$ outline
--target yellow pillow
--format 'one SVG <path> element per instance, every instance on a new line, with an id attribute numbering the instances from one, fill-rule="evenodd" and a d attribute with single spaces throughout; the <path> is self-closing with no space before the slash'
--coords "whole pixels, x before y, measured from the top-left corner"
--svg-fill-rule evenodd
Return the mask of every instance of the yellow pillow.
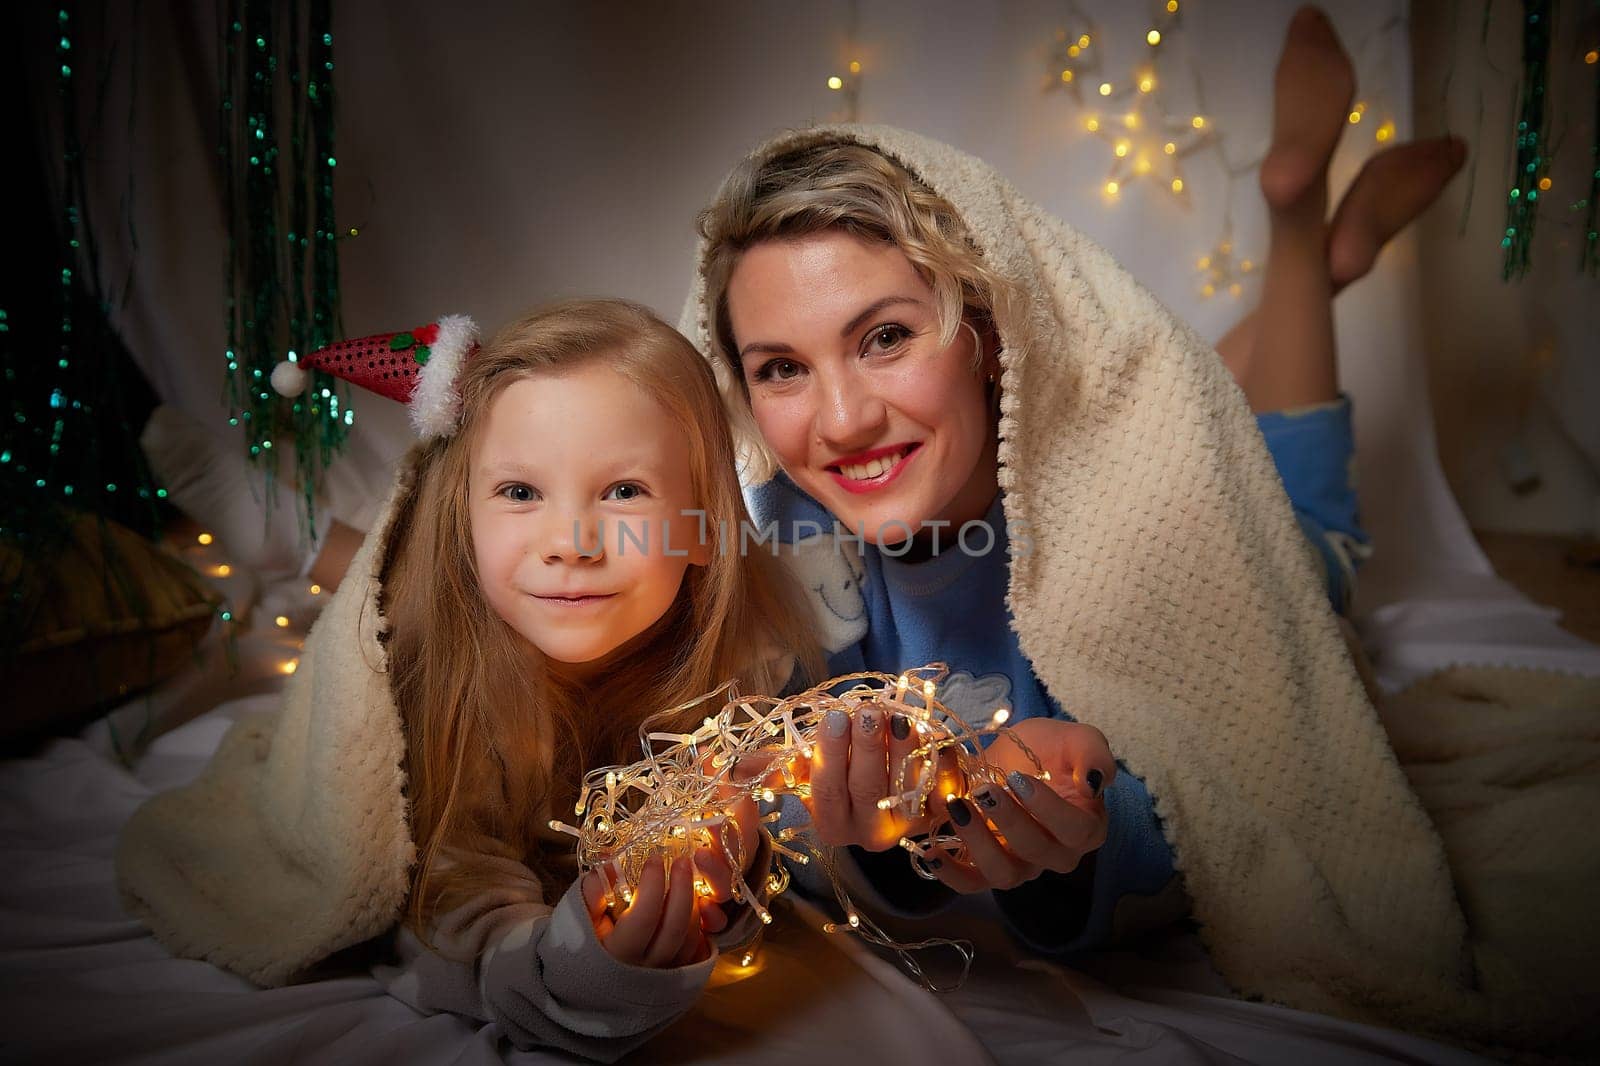
<path id="1" fill-rule="evenodd" d="M 0 650 L 0 686 L 6 709 L 0 716 L 0 745 L 10 748 L 21 740 L 78 729 L 97 712 L 172 675 L 186 663 L 210 627 L 219 599 L 192 569 L 164 550 L 115 522 L 80 513 L 69 520 L 66 543 L 49 558 L 26 557 L 12 544 L 0 543 L 0 588 L 12 593 L 7 627 L 14 645 Z"/>

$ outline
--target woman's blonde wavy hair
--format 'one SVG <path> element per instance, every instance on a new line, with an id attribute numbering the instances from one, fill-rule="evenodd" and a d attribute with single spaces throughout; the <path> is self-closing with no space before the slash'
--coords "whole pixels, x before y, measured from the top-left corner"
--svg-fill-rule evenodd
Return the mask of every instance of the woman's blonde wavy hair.
<path id="1" fill-rule="evenodd" d="M 940 324 L 940 345 L 949 345 L 965 322 L 981 336 L 998 336 L 996 321 L 1017 321 L 1024 304 L 1016 286 L 990 266 L 956 208 L 900 164 L 878 150 L 849 141 L 826 138 L 768 155 L 748 157 L 730 174 L 716 200 L 699 214 L 696 226 L 705 243 L 702 261 L 712 360 L 727 372 L 718 374 L 729 416 L 739 437 L 747 481 L 765 482 L 779 467 L 754 425 L 727 304 L 727 286 L 742 253 L 757 244 L 839 230 L 866 241 L 892 245 L 902 252 L 932 290 Z"/>
<path id="2" fill-rule="evenodd" d="M 506 326 L 459 373 L 462 421 L 456 435 L 420 444 L 408 458 L 414 474 L 394 513 L 381 579 L 391 686 L 404 728 L 410 827 L 418 852 L 404 921 L 425 943 L 437 917 L 505 877 L 490 870 L 492 857 L 521 861 L 540 876 L 549 902 L 575 877 L 571 840 L 548 831 L 547 820 L 572 806 L 587 768 L 637 760 L 640 723 L 736 677 L 744 691 L 776 692 L 787 678 L 785 653 L 811 676 L 821 676 L 821 653 L 808 626 L 802 591 L 770 554 L 712 550 L 708 565 L 690 567 L 674 602 L 639 651 L 601 671 L 602 680 L 587 688 L 565 680 L 487 604 L 477 577 L 468 505 L 470 458 L 496 396 L 515 381 L 601 361 L 652 395 L 683 429 L 695 498 L 710 528 L 736 528 L 748 517 L 734 466 L 733 444 L 710 368 L 686 339 L 642 306 L 620 301 L 573 301 L 527 315 Z M 708 713 L 703 707 L 684 711 L 670 728 L 684 729 Z"/>

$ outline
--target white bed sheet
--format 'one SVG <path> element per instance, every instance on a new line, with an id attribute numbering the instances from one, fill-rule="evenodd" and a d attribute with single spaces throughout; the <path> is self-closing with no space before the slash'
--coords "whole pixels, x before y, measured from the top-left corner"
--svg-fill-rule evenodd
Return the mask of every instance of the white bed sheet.
<path id="1" fill-rule="evenodd" d="M 168 720 L 197 695 L 237 686 L 247 692 L 156 738 L 128 770 L 111 756 L 110 733 L 104 723 L 0 768 L 0 985 L 5 989 L 0 1058 L 7 1061 L 170 1063 L 460 1063 L 569 1061 L 562 1055 L 517 1053 L 490 1027 L 452 1016 L 422 1016 L 387 995 L 363 969 L 266 992 L 207 963 L 174 958 L 119 907 L 112 862 L 118 830 L 138 804 L 155 791 L 180 785 L 198 772 L 236 716 L 275 705 L 267 680 L 297 640 L 264 617 L 237 643 L 234 673 L 217 647 L 162 697 L 122 709 L 123 720 Z M 632 1056 L 639 1062 L 888 1063 L 921 1061 L 1030 1064 L 1054 1062 L 1235 1063 L 1479 1062 L 1474 1055 L 1405 1034 L 1231 998 L 1194 938 L 1178 935 L 1141 953 L 1104 953 L 1075 971 L 1016 949 L 975 900 L 941 923 L 940 933 L 968 937 L 979 947 L 972 977 L 958 993 L 936 996 L 924 991 L 890 961 L 848 936 L 821 934 L 819 913 L 801 905 L 784 912 L 753 972 L 722 971 L 698 1009 Z"/>

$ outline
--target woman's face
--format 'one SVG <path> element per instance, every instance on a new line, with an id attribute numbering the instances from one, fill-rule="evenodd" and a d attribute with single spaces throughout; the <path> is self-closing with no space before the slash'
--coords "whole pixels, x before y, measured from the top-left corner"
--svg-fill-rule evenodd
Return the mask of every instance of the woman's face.
<path id="1" fill-rule="evenodd" d="M 985 393 L 985 377 L 994 371 L 994 358 L 975 359 L 976 333 L 963 327 L 949 345 L 941 345 L 933 292 L 897 247 L 864 241 L 841 231 L 827 231 L 801 238 L 757 244 L 742 255 L 731 276 L 726 298 L 738 359 L 757 425 L 788 476 L 845 524 L 873 543 L 894 545 L 936 523 L 949 521 L 953 528 L 939 537 L 947 542 L 963 522 L 982 518 L 998 490 L 995 437 Z"/>

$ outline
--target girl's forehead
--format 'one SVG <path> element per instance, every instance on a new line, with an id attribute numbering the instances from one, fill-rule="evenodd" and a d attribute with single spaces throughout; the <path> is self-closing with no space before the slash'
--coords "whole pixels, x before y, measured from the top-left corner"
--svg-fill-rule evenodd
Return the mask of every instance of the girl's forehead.
<path id="1" fill-rule="evenodd" d="M 474 447 L 474 469 L 508 465 L 541 466 L 560 464 L 576 470 L 616 465 L 648 466 L 666 472 L 688 471 L 689 463 L 684 427 L 658 398 L 617 370 L 597 361 L 568 370 L 530 374 L 504 387 L 492 401 Z"/>

